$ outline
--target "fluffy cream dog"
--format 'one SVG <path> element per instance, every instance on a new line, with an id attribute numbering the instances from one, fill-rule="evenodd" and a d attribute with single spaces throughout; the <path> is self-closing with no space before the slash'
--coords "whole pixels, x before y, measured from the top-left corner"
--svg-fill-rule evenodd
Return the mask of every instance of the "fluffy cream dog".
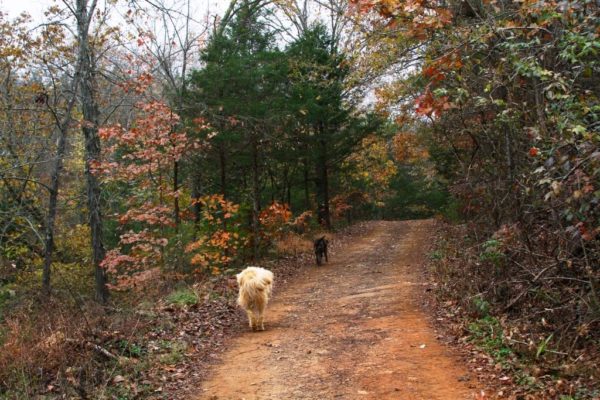
<path id="1" fill-rule="evenodd" d="M 249 325 L 252 330 L 264 330 L 264 312 L 270 297 L 273 281 L 273 272 L 260 267 L 249 266 L 236 276 L 239 287 L 239 294 L 237 302 L 247 313 L 249 321 Z"/>

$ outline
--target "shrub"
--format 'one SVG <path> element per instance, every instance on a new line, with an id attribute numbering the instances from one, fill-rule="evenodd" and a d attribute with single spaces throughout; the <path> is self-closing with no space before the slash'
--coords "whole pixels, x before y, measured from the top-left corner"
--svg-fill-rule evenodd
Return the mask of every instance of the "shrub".
<path id="1" fill-rule="evenodd" d="M 198 228 L 200 237 L 187 245 L 185 249 L 186 253 L 191 254 L 191 264 L 195 266 L 198 273 L 209 271 L 214 275 L 219 275 L 231 264 L 235 261 L 239 251 L 247 244 L 247 235 L 242 228 L 240 206 L 224 199 L 223 195 L 215 194 L 216 195 L 205 196 L 197 200 L 202 209 L 202 220 Z"/>
<path id="2" fill-rule="evenodd" d="M 168 295 L 166 299 L 167 303 L 175 305 L 182 307 L 183 306 L 187 306 L 197 304 L 199 300 L 197 293 L 193 290 L 189 288 L 181 288 L 183 289 L 178 289 Z"/>

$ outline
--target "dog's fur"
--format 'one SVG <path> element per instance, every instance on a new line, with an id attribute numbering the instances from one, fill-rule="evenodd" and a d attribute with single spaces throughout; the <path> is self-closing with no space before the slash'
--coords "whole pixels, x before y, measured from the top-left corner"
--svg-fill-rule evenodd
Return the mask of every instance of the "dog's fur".
<path id="1" fill-rule="evenodd" d="M 264 330 L 264 313 L 271 294 L 273 282 L 273 272 L 260 267 L 249 266 L 236 276 L 239 288 L 238 304 L 247 312 L 250 328 L 253 330 Z"/>
<path id="2" fill-rule="evenodd" d="M 317 265 L 321 265 L 322 263 L 323 256 L 325 257 L 325 261 L 328 262 L 328 254 L 327 249 L 328 245 L 328 241 L 324 236 L 314 241 L 314 250 L 315 252 Z"/>

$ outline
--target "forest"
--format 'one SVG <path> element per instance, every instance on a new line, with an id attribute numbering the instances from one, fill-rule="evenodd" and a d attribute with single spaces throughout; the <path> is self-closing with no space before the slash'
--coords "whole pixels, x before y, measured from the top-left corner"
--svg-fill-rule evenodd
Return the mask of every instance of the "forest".
<path id="1" fill-rule="evenodd" d="M 436 301 L 453 314 L 453 328 L 511 378 L 520 398 L 593 399 L 600 395 L 600 182 L 600 6 L 596 0 L 550 1 L 512 0 L 222 0 L 216 8 L 199 11 L 191 0 L 63 0 L 49 3 L 42 19 L 0 11 L 0 398 L 164 398 L 173 398 L 160 380 L 160 370 L 178 371 L 192 364 L 186 346 L 174 333 L 200 327 L 207 344 L 230 328 L 224 320 L 235 311 L 233 276 L 247 265 L 275 262 L 311 264 L 312 239 L 350 229 L 361 221 L 435 219 L 437 228 L 427 262 Z"/>

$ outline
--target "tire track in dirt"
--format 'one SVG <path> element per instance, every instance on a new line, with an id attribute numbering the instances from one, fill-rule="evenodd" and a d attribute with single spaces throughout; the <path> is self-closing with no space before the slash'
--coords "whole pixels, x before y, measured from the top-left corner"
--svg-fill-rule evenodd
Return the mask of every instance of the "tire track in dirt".
<path id="1" fill-rule="evenodd" d="M 417 302 L 423 291 L 417 271 L 423 264 L 427 245 L 432 236 L 433 221 L 420 221 L 378 222 L 369 234 L 338 250 L 327 265 L 305 271 L 280 294 L 276 289 L 276 276 L 274 299 L 267 311 L 265 332 L 246 332 L 231 342 L 231 346 L 194 399 L 203 400 L 243 399 L 247 400 L 320 399 L 434 399 L 447 400 L 470 399 L 475 391 L 462 381 L 467 371 L 449 349 L 437 341 L 435 332 Z"/>

